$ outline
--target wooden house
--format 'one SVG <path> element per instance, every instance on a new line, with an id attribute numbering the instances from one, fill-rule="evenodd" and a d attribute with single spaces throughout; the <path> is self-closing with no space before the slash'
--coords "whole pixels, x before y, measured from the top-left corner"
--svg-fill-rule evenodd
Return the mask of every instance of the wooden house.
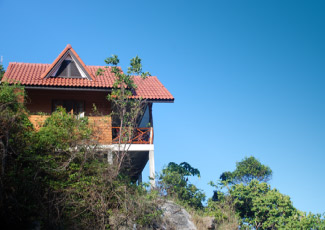
<path id="1" fill-rule="evenodd" d="M 37 130 L 40 125 L 58 106 L 64 107 L 67 111 L 79 116 L 87 116 L 90 122 L 93 122 L 100 131 L 100 136 L 98 140 L 102 148 L 112 149 L 116 148 L 119 132 L 119 128 L 114 126 L 114 119 L 110 115 L 112 108 L 111 104 L 107 99 L 107 95 L 111 92 L 114 80 L 114 76 L 110 71 L 106 71 L 101 75 L 97 76 L 96 71 L 104 66 L 86 66 L 70 44 L 68 45 L 51 64 L 18 63 L 14 62 L 9 63 L 7 70 L 2 80 L 11 83 L 18 82 L 24 86 L 28 98 L 25 102 L 26 107 L 30 112 L 30 120 L 34 125 Z M 155 76 L 150 76 L 144 80 L 139 76 L 135 76 L 134 80 L 137 85 L 137 89 L 134 93 L 134 97 L 140 97 L 146 101 L 144 113 L 138 124 L 137 133 L 132 141 L 129 152 L 133 159 L 132 163 L 137 177 L 141 178 L 143 169 L 149 160 L 150 172 L 150 177 L 154 178 L 154 155 L 153 128 L 152 109 L 153 103 L 170 103 L 174 102 L 174 98 L 170 93 Z M 97 114 L 93 114 L 93 108 L 95 105 L 97 109 Z M 149 122 L 150 127 L 146 127 Z M 152 182 L 154 186 L 154 179 Z"/>

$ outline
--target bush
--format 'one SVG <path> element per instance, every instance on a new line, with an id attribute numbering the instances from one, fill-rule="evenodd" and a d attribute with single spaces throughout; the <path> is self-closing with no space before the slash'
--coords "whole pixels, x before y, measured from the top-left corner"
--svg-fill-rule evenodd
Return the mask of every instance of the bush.
<path id="1" fill-rule="evenodd" d="M 199 170 L 194 168 L 189 164 L 185 162 L 178 164 L 171 162 L 168 166 L 164 168 L 159 176 L 159 182 L 161 190 L 169 197 L 175 199 L 183 205 L 188 206 L 195 209 L 202 209 L 203 205 L 202 203 L 205 198 L 205 194 L 199 189 L 194 185 L 189 183 L 188 177 L 192 176 L 196 176 L 200 177 L 200 173 Z"/>

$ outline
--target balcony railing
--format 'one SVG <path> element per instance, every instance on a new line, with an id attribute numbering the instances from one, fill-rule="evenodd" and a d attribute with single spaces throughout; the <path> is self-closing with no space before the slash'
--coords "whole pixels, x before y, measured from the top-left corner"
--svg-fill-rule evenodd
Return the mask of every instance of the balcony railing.
<path id="1" fill-rule="evenodd" d="M 121 143 L 126 143 L 124 142 L 135 144 L 153 144 L 153 129 L 152 127 L 146 128 L 135 128 L 132 133 L 133 134 L 129 134 L 129 130 L 126 127 L 121 136 L 120 127 L 112 127 L 112 143 L 115 144 L 119 143 L 120 136 L 121 138 Z"/>

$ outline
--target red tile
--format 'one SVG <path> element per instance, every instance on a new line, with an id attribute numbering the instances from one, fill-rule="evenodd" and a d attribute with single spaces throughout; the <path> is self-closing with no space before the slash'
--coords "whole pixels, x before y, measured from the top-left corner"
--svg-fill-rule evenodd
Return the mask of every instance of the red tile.
<path id="1" fill-rule="evenodd" d="M 2 81 L 7 81 L 12 83 L 19 82 L 23 85 L 28 86 L 38 86 L 42 87 L 46 86 L 53 87 L 76 87 L 80 88 L 84 87 L 97 88 L 112 88 L 114 80 L 114 75 L 104 66 L 86 66 L 75 51 L 68 45 L 55 60 L 52 64 L 42 64 L 20 63 L 10 62 Z M 73 52 L 88 73 L 92 79 L 81 79 L 59 78 L 44 78 L 56 63 L 69 48 Z M 163 100 L 174 101 L 173 97 L 170 93 L 155 76 L 151 76 L 143 80 L 140 76 L 135 76 L 134 79 L 136 85 L 138 86 L 135 97 L 141 97 L 145 99 Z M 100 76 L 96 76 L 96 72 L 100 67 L 106 71 Z"/>

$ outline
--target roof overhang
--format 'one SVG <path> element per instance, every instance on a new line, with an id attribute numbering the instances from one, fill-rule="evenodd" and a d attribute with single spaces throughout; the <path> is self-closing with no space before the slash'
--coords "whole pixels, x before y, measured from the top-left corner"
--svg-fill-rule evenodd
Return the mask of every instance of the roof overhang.
<path id="1" fill-rule="evenodd" d="M 112 90 L 109 88 L 102 88 L 78 87 L 66 87 L 62 86 L 58 87 L 46 86 L 33 86 L 25 85 L 24 88 L 27 89 L 31 89 L 48 90 L 58 90 L 75 91 L 98 91 L 105 92 L 109 92 Z"/>
<path id="2" fill-rule="evenodd" d="M 80 87 L 66 87 L 62 86 L 58 87 L 46 86 L 37 86 L 23 85 L 24 88 L 27 89 L 47 90 L 55 90 L 74 91 L 84 91 L 103 92 L 110 92 L 113 90 L 110 88 L 106 88 Z M 174 103 L 174 99 L 143 99 L 150 103 Z"/>

